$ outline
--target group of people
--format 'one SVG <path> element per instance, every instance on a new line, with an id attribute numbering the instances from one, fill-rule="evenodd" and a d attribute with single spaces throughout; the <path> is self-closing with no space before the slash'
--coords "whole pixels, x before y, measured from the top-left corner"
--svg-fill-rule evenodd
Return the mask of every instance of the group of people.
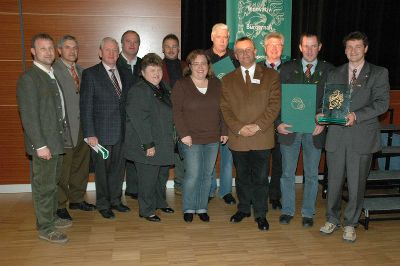
<path id="1" fill-rule="evenodd" d="M 78 42 L 75 37 L 66 34 L 58 43 L 59 58 L 55 60 L 54 40 L 48 34 L 42 33 L 33 36 L 31 51 L 34 58 L 33 66 L 21 75 L 17 85 L 17 98 L 25 136 L 25 147 L 32 160 L 32 191 L 39 237 L 54 243 L 65 243 L 69 237 L 58 229 L 72 226 L 72 218 L 66 208 L 88 211 L 98 210 L 103 218 L 115 219 L 114 211 L 129 212 L 130 208 L 122 202 L 122 189 L 124 178 L 126 182 L 125 196 L 139 200 L 139 216 L 154 223 L 162 220 L 155 212 L 175 213 L 166 200 L 166 185 L 171 165 L 175 166 L 175 193 L 182 194 L 183 220 L 190 224 L 196 214 L 202 222 L 209 222 L 208 204 L 216 192 L 216 164 L 218 151 L 220 155 L 220 180 L 219 195 L 226 204 L 236 204 L 236 200 L 232 194 L 232 172 L 234 164 L 236 172 L 237 211 L 229 220 L 237 224 L 252 213 L 258 229 L 264 231 L 270 228 L 267 220 L 268 198 L 273 209 L 281 209 L 280 224 L 290 224 L 295 214 L 295 174 L 301 146 L 303 151 L 304 175 L 303 203 L 301 210 L 303 227 L 313 227 L 318 186 L 318 169 L 322 149 L 326 148 L 328 168 L 327 221 L 319 230 L 324 234 L 331 234 L 341 226 L 341 190 L 346 177 L 349 191 L 349 201 L 344 212 L 343 239 L 352 242 L 356 240 L 355 228 L 361 212 L 366 180 L 374 152 L 380 149 L 378 116 L 387 110 L 389 101 L 389 86 L 387 70 L 364 61 L 369 46 L 367 36 L 360 32 L 353 32 L 346 36 L 343 42 L 349 62 L 337 68 L 317 57 L 323 45 L 316 34 L 305 33 L 300 36 L 299 47 L 302 56 L 300 60 L 282 62 L 281 58 L 284 45 L 284 36 L 276 32 L 269 33 L 264 39 L 266 61 L 256 63 L 256 47 L 248 36 L 236 39 L 233 50 L 228 49 L 229 31 L 227 25 L 219 23 L 212 28 L 211 37 L 214 46 L 207 50 L 197 49 L 188 54 L 186 61 L 179 60 L 179 39 L 173 34 L 168 34 L 162 41 L 164 60 L 154 53 L 149 53 L 142 58 L 137 56 L 140 45 L 140 35 L 131 29 L 121 36 L 122 52 L 116 39 L 107 36 L 101 41 L 99 51 L 100 63 L 84 70 L 76 63 L 78 56 Z M 351 104 L 346 125 L 321 125 L 316 122 L 313 133 L 291 132 L 291 126 L 281 119 L 281 84 L 316 84 L 316 121 L 320 115 L 325 84 L 350 84 Z M 88 179 L 90 155 L 93 161 L 96 189 L 96 206 L 84 200 Z M 214 76 L 211 65 L 226 58 L 230 59 L 235 69 L 220 79 Z M 97 149 L 100 145 L 109 152 L 107 160 Z M 270 158 L 272 169 L 269 181 Z"/>

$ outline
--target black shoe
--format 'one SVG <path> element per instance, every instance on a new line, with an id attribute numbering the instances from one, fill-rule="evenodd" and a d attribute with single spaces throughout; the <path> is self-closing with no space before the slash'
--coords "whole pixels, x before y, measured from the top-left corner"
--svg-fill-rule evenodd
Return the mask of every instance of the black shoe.
<path id="1" fill-rule="evenodd" d="M 269 225 L 268 221 L 264 218 L 259 217 L 254 221 L 256 221 L 258 225 L 258 229 L 262 231 L 267 231 L 269 229 Z"/>
<path id="2" fill-rule="evenodd" d="M 313 226 L 313 218 L 305 217 L 302 218 L 302 223 L 303 227 L 308 228 Z"/>
<path id="3" fill-rule="evenodd" d="M 238 223 L 242 221 L 244 217 L 250 217 L 251 214 L 249 213 L 244 213 L 240 211 L 238 211 L 231 217 L 230 222 L 234 223 Z"/>
<path id="4" fill-rule="evenodd" d="M 103 218 L 110 219 L 114 219 L 115 217 L 115 215 L 111 209 L 101 209 L 103 210 L 99 210 L 99 212 L 102 216 Z"/>
<path id="5" fill-rule="evenodd" d="M 209 202 L 215 197 L 208 197 L 208 202 Z"/>
<path id="6" fill-rule="evenodd" d="M 236 200 L 235 199 L 232 195 L 233 194 L 229 193 L 227 194 L 223 197 L 223 198 L 226 204 L 227 204 L 231 205 L 236 204 Z"/>
<path id="7" fill-rule="evenodd" d="M 120 212 L 129 212 L 130 210 L 131 209 L 127 206 L 121 203 L 119 204 L 111 207 L 111 208 L 116 210 Z"/>
<path id="8" fill-rule="evenodd" d="M 270 200 L 270 201 L 272 208 L 272 209 L 276 210 L 277 208 L 278 210 L 282 209 L 282 206 L 280 201 L 278 200 Z"/>
<path id="9" fill-rule="evenodd" d="M 185 222 L 190 223 L 193 221 L 193 213 L 184 213 L 184 216 L 183 217 Z"/>
<path id="10" fill-rule="evenodd" d="M 210 218 L 207 213 L 199 213 L 198 215 L 201 221 L 205 222 L 209 222 Z"/>
<path id="11" fill-rule="evenodd" d="M 155 222 L 159 222 L 161 221 L 160 217 L 157 217 L 159 216 L 152 214 L 154 215 L 146 216 L 148 217 L 144 217 L 140 215 L 138 215 L 142 218 L 144 218 L 148 221 Z"/>
<path id="12" fill-rule="evenodd" d="M 59 218 L 72 221 L 72 218 L 66 208 L 61 208 L 63 209 L 57 209 L 56 213 Z"/>
<path id="13" fill-rule="evenodd" d="M 162 212 L 167 213 L 174 213 L 175 212 L 174 209 L 170 208 L 171 207 L 167 207 L 165 208 L 159 208 Z"/>
<path id="14" fill-rule="evenodd" d="M 282 214 L 279 218 L 279 223 L 282 224 L 286 225 L 290 223 L 290 222 L 293 218 L 294 217 L 286 214 Z"/>
<path id="15" fill-rule="evenodd" d="M 125 191 L 125 196 L 127 196 L 133 199 L 138 199 L 138 193 L 132 193 Z"/>
<path id="16" fill-rule="evenodd" d="M 96 206 L 92 204 L 85 202 L 87 201 L 81 201 L 83 202 L 75 203 L 69 203 L 69 207 L 70 209 L 79 210 L 88 211 L 92 211 L 96 210 Z"/>

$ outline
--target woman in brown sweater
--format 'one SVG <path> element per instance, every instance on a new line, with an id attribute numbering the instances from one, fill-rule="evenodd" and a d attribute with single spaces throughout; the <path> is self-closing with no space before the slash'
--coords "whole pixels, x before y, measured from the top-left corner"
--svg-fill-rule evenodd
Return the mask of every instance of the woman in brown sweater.
<path id="1" fill-rule="evenodd" d="M 221 84 L 219 80 L 211 76 L 210 61 L 203 50 L 194 50 L 187 56 L 188 69 L 185 77 L 177 81 L 172 91 L 173 115 L 174 121 L 180 140 L 180 148 L 183 153 L 185 168 L 185 174 L 183 188 L 183 204 L 184 220 L 191 223 L 193 219 L 193 214 L 197 213 L 202 221 L 209 222 L 209 217 L 207 213 L 208 207 L 208 197 L 210 189 L 212 172 L 216 161 L 219 146 L 219 142 L 224 143 L 228 140 L 227 133 L 219 107 Z"/>

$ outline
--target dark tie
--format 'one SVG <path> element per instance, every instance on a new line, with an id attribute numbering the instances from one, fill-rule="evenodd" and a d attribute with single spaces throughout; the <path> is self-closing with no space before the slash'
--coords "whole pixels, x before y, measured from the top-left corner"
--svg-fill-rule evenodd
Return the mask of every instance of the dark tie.
<path id="1" fill-rule="evenodd" d="M 245 71 L 246 77 L 245 75 L 246 81 L 246 85 L 249 87 L 251 83 L 250 74 L 249 76 L 249 72 L 250 71 L 246 70 Z"/>
<path id="2" fill-rule="evenodd" d="M 351 86 L 354 86 L 356 82 L 357 77 L 356 79 L 356 77 L 357 69 L 353 69 L 352 73 L 353 71 L 353 73 L 350 83 Z"/>
<path id="3" fill-rule="evenodd" d="M 270 68 L 275 69 L 275 64 L 274 63 L 270 63 Z"/>
<path id="4" fill-rule="evenodd" d="M 117 79 L 114 72 L 115 72 L 115 69 L 111 69 L 109 70 L 111 73 L 111 80 L 114 86 L 115 90 L 115 91 L 117 94 L 120 99 L 121 94 L 121 90 Z"/>
<path id="5" fill-rule="evenodd" d="M 71 64 L 70 71 L 71 75 L 73 78 L 76 88 L 76 92 L 79 93 L 79 91 L 80 83 L 79 78 L 77 74 L 74 66 L 72 65 Z"/>
<path id="6" fill-rule="evenodd" d="M 305 75 L 307 79 L 310 79 L 311 77 L 311 69 L 313 65 L 314 64 L 307 64 L 306 66 L 307 68 L 305 72 Z"/>

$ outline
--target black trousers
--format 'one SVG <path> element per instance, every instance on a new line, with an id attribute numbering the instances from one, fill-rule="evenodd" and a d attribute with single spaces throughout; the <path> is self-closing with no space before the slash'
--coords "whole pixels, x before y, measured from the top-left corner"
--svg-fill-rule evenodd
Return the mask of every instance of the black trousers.
<path id="1" fill-rule="evenodd" d="M 93 151 L 92 152 L 95 170 L 96 199 L 97 210 L 107 209 L 113 206 L 120 204 L 121 202 L 123 180 L 124 178 L 125 160 L 122 155 L 122 146 L 121 142 L 114 145 L 107 145 L 103 146 L 109 151 L 109 159 L 104 160 L 101 155 Z"/>
<path id="2" fill-rule="evenodd" d="M 238 210 L 244 213 L 251 213 L 251 204 L 253 207 L 255 218 L 265 218 L 267 210 L 268 190 L 268 181 L 267 172 L 269 167 L 269 163 L 270 150 L 262 150 L 236 151 L 232 150 L 233 159 L 237 174 L 237 180 L 236 184 L 237 194 L 239 202 L 238 206 Z"/>
<path id="3" fill-rule="evenodd" d="M 272 200 L 280 200 L 281 198 L 280 180 L 282 175 L 282 156 L 280 150 L 280 144 L 277 142 L 275 142 L 275 146 L 271 151 L 271 178 L 269 184 L 269 198 Z M 267 176 L 269 173 L 269 169 L 267 169 Z"/>

